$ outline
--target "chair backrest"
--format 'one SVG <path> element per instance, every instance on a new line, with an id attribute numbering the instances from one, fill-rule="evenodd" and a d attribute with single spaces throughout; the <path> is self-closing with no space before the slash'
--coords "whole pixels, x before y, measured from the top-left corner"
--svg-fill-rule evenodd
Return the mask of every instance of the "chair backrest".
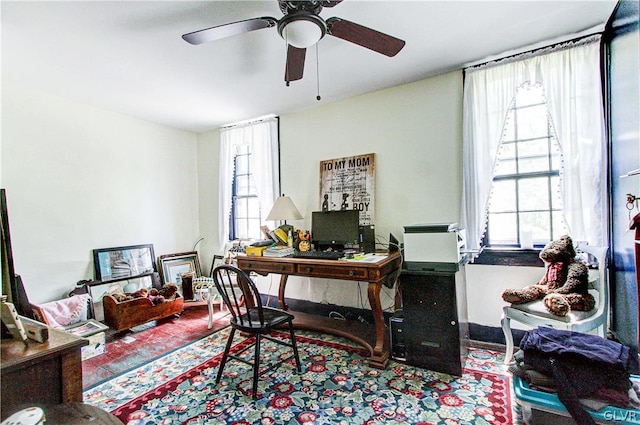
<path id="1" fill-rule="evenodd" d="M 233 317 L 234 321 L 242 326 L 253 327 L 260 326 L 264 326 L 264 318 L 261 299 L 259 292 L 255 284 L 247 273 L 242 270 L 230 265 L 222 265 L 215 268 L 212 274 L 216 288 L 221 296 L 225 305 Z M 249 308 L 258 313 L 256 314 L 245 314 Z"/>
<path id="2" fill-rule="evenodd" d="M 69 292 L 68 296 L 71 297 L 77 295 L 89 294 L 89 298 L 87 302 L 87 310 L 88 308 L 87 317 L 89 319 L 95 319 L 95 314 L 93 301 L 91 292 L 89 284 L 93 281 L 90 280 L 81 280 L 76 283 L 76 288 Z"/>
<path id="3" fill-rule="evenodd" d="M 604 313 L 608 319 L 609 313 L 609 295 L 608 272 L 607 255 L 608 251 L 608 247 L 604 246 L 592 246 L 582 243 L 578 243 L 576 247 L 576 251 L 587 253 L 595 258 L 598 264 L 597 274 L 598 278 L 593 283 L 593 287 L 598 293 L 598 302 L 596 315 L 601 315 Z"/>

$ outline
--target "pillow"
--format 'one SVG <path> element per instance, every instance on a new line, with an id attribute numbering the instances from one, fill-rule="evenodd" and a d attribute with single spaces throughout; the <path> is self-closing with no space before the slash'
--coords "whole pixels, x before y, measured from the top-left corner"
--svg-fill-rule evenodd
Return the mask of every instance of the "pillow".
<path id="1" fill-rule="evenodd" d="M 47 324 L 55 328 L 63 328 L 75 324 L 79 322 L 88 320 L 88 304 L 91 300 L 90 294 L 82 294 L 60 300 L 49 302 L 39 305 L 40 308 L 46 317 Z"/>

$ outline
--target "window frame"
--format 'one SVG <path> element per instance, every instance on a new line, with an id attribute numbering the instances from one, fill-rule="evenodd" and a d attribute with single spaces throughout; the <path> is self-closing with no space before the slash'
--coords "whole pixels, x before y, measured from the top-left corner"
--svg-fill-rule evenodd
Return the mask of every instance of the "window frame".
<path id="1" fill-rule="evenodd" d="M 235 154 L 239 152 L 239 146 L 246 145 L 250 148 L 252 156 L 251 160 L 252 166 L 253 181 L 259 201 L 260 215 L 270 210 L 276 197 L 280 192 L 280 162 L 279 119 L 275 114 L 224 126 L 220 131 L 220 146 L 219 169 L 220 180 L 218 190 L 219 209 L 218 220 L 218 249 L 225 253 L 236 239 L 231 239 L 232 232 L 230 227 L 232 214 L 231 210 L 234 175 Z M 238 233 L 234 228 L 234 235 Z M 260 230 L 260 224 L 256 227 Z"/>
<path id="2" fill-rule="evenodd" d="M 539 82 L 554 89 L 546 91 L 550 114 L 565 160 L 562 165 L 561 193 L 553 193 L 561 198 L 565 220 L 573 240 L 584 240 L 597 245 L 605 245 L 609 234 L 607 224 L 610 216 L 609 203 L 606 193 L 608 179 L 606 133 L 602 96 L 602 64 L 601 34 L 595 33 L 465 68 L 463 72 L 463 173 L 461 222 L 467 231 L 467 248 L 477 256 L 483 249 L 482 240 L 486 227 L 486 212 L 495 160 L 505 114 L 508 110 L 517 87 L 529 81 Z M 565 96 L 570 92 L 580 96 Z M 557 228 L 556 233 L 565 231 Z M 539 244 L 544 241 L 538 236 Z"/>
<path id="3" fill-rule="evenodd" d="M 506 120 L 511 119 L 513 127 L 511 137 L 504 135 L 499 147 L 510 145 L 514 147 L 514 153 L 512 158 L 501 159 L 499 154 L 492 180 L 492 187 L 498 182 L 514 182 L 514 188 L 515 210 L 496 212 L 487 211 L 487 227 L 482 241 L 484 246 L 489 249 L 522 251 L 522 214 L 538 212 L 548 215 L 548 223 L 549 227 L 548 240 L 552 240 L 554 233 L 554 213 L 562 212 L 562 208 L 558 208 L 555 204 L 553 193 L 554 189 L 552 178 L 560 178 L 562 161 L 557 161 L 557 168 L 554 168 L 554 144 L 558 145 L 559 152 L 558 157 L 562 156 L 561 148 L 553 131 L 547 100 L 544 96 L 544 89 L 540 86 L 536 88 L 535 84 L 530 88 L 525 86 L 531 83 L 525 83 L 516 91 L 516 95 L 509 109 Z M 544 177 L 548 198 L 548 208 L 534 210 L 523 208 L 520 201 L 521 182 Z M 491 222 L 490 217 L 502 213 L 515 214 L 516 238 L 515 243 L 490 243 L 489 238 Z M 544 105 L 545 119 L 545 131 L 534 137 L 531 136 L 520 138 L 519 126 L 522 118 L 518 116 L 521 112 L 531 108 L 536 108 Z M 546 144 L 545 150 L 547 154 L 541 154 L 537 156 L 547 164 L 546 170 L 521 171 L 521 162 L 527 159 L 526 155 L 520 156 L 521 144 L 535 142 L 541 146 Z M 520 104 L 518 95 L 525 95 L 519 90 L 530 90 L 539 89 L 542 101 Z M 498 165 L 505 160 L 514 161 L 515 169 L 507 174 L 495 174 Z M 534 244 L 534 248 L 545 246 L 539 243 Z"/>
<path id="4" fill-rule="evenodd" d="M 237 240 L 243 237 L 237 233 L 239 232 L 237 224 L 238 220 L 245 220 L 248 228 L 251 220 L 255 220 L 262 221 L 262 216 L 260 206 L 260 201 L 254 186 L 252 191 L 250 182 L 253 178 L 250 157 L 253 153 L 249 152 L 236 153 L 233 160 L 234 161 L 232 185 L 231 196 L 231 211 L 229 217 L 229 234 L 230 240 Z M 247 194 L 238 194 L 238 181 L 239 177 L 245 177 L 249 182 L 248 187 L 249 189 Z M 247 210 L 245 216 L 240 218 L 236 215 L 239 213 L 239 199 L 247 199 Z M 250 201 L 255 201 L 258 205 L 258 217 L 249 217 L 249 205 Z M 246 172 L 239 173 L 238 160 L 242 157 L 246 157 Z M 251 236 L 247 233 L 246 237 Z"/>
<path id="5" fill-rule="evenodd" d="M 547 179 L 546 185 L 548 190 L 549 202 L 549 208 L 538 211 L 549 214 L 549 240 L 553 240 L 554 226 L 553 213 L 561 210 L 554 206 L 553 188 L 551 178 L 560 178 L 561 170 L 561 160 L 556 170 L 553 166 L 553 144 L 556 137 L 553 132 L 550 116 L 546 113 L 546 135 L 518 139 L 518 110 L 545 105 L 548 112 L 547 101 L 522 105 L 518 105 L 516 99 L 509 109 L 509 113 L 513 113 L 514 136 L 512 140 L 502 140 L 500 144 L 514 144 L 516 152 L 513 159 L 515 163 L 515 172 L 493 176 L 492 185 L 497 181 L 514 181 L 515 210 L 510 212 L 516 214 L 516 244 L 490 244 L 489 239 L 490 226 L 488 217 L 491 213 L 487 210 L 487 226 L 482 241 L 484 248 L 478 257 L 474 260 L 474 264 L 514 266 L 544 266 L 543 261 L 539 259 L 539 253 L 545 244 L 534 244 L 533 249 L 520 247 L 521 241 L 521 213 L 534 212 L 534 210 L 521 210 L 519 199 L 520 181 L 540 177 Z M 546 160 L 548 167 L 546 171 L 519 172 L 519 164 L 521 158 L 518 153 L 518 147 L 520 143 L 530 142 L 535 140 L 546 141 L 547 149 Z M 554 143 L 559 143 L 556 139 Z"/>

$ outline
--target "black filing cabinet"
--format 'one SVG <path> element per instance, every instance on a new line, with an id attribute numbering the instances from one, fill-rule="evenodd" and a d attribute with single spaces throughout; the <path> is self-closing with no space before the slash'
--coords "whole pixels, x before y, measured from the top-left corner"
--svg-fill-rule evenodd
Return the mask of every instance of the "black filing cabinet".
<path id="1" fill-rule="evenodd" d="M 403 321 L 402 325 L 406 359 L 406 363 L 431 370 L 461 376 L 467 352 L 467 345 L 469 337 L 464 266 L 455 265 L 454 269 L 442 271 L 436 270 L 403 270 L 400 277 L 403 309 Z"/>

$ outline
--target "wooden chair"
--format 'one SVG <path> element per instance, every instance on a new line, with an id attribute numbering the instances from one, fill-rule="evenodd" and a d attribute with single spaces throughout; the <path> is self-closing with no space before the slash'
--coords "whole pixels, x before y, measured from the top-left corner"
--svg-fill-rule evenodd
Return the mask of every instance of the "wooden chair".
<path id="1" fill-rule="evenodd" d="M 302 372 L 292 323 L 294 316 L 282 310 L 263 306 L 260 295 L 254 283 L 247 273 L 235 267 L 227 265 L 223 265 L 215 268 L 213 276 L 216 287 L 231 315 L 230 322 L 231 330 L 216 377 L 216 383 L 220 382 L 226 362 L 230 358 L 250 365 L 253 369 L 253 378 L 252 399 L 257 399 L 257 385 L 260 376 L 274 369 L 294 357 L 297 371 Z M 263 337 L 275 343 L 293 348 L 293 354 L 260 371 L 260 345 Z M 254 335 L 256 340 L 237 354 L 229 354 L 236 331 Z M 287 323 L 291 342 L 268 335 L 272 330 Z M 252 361 L 247 360 L 239 355 L 254 346 L 254 355 Z"/>
<path id="2" fill-rule="evenodd" d="M 523 304 L 511 304 L 504 307 L 501 322 L 506 344 L 506 351 L 504 359 L 504 364 L 510 363 L 513 356 L 514 343 L 509 320 L 515 320 L 531 327 L 544 326 L 578 332 L 590 332 L 595 330 L 599 336 L 605 337 L 608 329 L 609 305 L 609 287 L 607 277 L 607 247 L 578 244 L 575 251 L 588 253 L 596 259 L 598 266 L 597 270 L 589 269 L 590 292 L 596 300 L 596 307 L 589 311 L 572 311 L 564 317 L 554 315 L 548 311 L 541 300 Z"/>

